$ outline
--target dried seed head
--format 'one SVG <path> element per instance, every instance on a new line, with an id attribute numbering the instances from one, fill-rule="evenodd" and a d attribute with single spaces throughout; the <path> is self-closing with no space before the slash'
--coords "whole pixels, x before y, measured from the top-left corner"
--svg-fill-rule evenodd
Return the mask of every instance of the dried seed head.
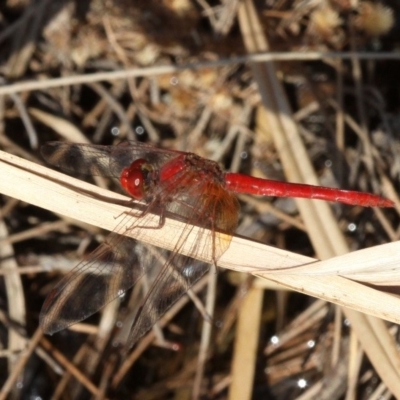
<path id="1" fill-rule="evenodd" d="M 308 33 L 319 43 L 321 40 L 332 45 L 336 48 L 341 48 L 344 40 L 344 34 L 341 26 L 343 22 L 338 13 L 329 3 L 325 2 L 313 10 L 310 15 L 310 22 L 308 28 Z"/>
<path id="2" fill-rule="evenodd" d="M 360 2 L 358 13 L 355 21 L 356 25 L 359 29 L 364 30 L 368 34 L 372 36 L 379 36 L 388 33 L 393 26 L 395 22 L 393 13 L 392 9 L 386 6 L 379 3 L 373 3 L 368 1 Z"/>
<path id="3" fill-rule="evenodd" d="M 194 8 L 192 3 L 188 0 L 163 0 L 163 4 L 178 15 L 182 16 L 186 16 L 186 15 L 194 12 Z"/>
<path id="4" fill-rule="evenodd" d="M 333 34 L 336 29 L 342 24 L 342 20 L 339 16 L 338 12 L 333 9 L 327 4 L 325 6 L 319 7 L 312 12 L 310 16 L 310 28 L 314 34 L 319 34 L 324 37 L 328 36 Z"/>

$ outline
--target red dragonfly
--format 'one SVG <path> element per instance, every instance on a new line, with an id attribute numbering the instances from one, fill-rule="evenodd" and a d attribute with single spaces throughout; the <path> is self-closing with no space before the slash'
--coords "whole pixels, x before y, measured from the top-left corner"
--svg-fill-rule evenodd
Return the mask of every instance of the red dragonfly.
<path id="1" fill-rule="evenodd" d="M 228 248 L 238 222 L 239 206 L 236 193 L 284 197 L 296 197 L 325 200 L 369 207 L 393 207 L 394 203 L 388 199 L 372 194 L 324 187 L 267 180 L 236 173 L 224 173 L 216 162 L 202 158 L 195 154 L 157 148 L 151 145 L 138 142 L 127 142 L 117 146 L 107 146 L 50 142 L 42 147 L 42 155 L 51 164 L 69 172 L 90 175 L 101 175 L 117 179 L 122 189 L 134 199 L 142 202 L 142 208 L 133 215 L 140 217 L 134 221 L 128 215 L 96 250 L 81 262 L 60 281 L 48 296 L 41 311 L 40 324 L 45 332 L 54 333 L 88 317 L 132 287 L 143 276 L 160 267 L 160 271 L 154 280 L 136 316 L 128 341 L 130 347 L 154 325 L 157 320 L 209 270 L 209 264 L 195 262 L 196 255 L 211 254 L 214 264 Z M 160 229 L 169 214 L 187 222 L 187 229 L 175 239 L 174 251 L 161 251 L 152 246 L 142 244 L 122 234 L 139 229 Z M 193 244 L 190 253 L 193 258 L 178 254 L 190 233 L 192 226 L 200 227 L 198 237 L 206 238 L 206 242 L 199 240 Z M 159 215 L 159 222 L 155 227 L 148 217 L 151 213 Z M 206 243 L 202 248 L 198 243 Z"/>

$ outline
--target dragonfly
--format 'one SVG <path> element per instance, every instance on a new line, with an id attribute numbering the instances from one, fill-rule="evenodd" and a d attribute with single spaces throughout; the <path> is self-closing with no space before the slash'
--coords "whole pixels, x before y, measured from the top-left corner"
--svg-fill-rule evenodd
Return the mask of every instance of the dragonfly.
<path id="1" fill-rule="evenodd" d="M 44 332 L 52 334 L 87 318 L 134 286 L 145 275 L 149 276 L 154 271 L 158 271 L 134 319 L 127 343 L 130 347 L 148 331 L 174 303 L 182 297 L 210 269 L 210 264 L 195 261 L 207 254 L 215 266 L 223 253 L 227 250 L 238 223 L 239 209 L 238 194 L 316 199 L 370 207 L 393 207 L 394 203 L 389 199 L 370 193 L 264 179 L 238 173 L 224 172 L 217 162 L 203 158 L 193 153 L 163 149 L 141 142 L 125 142 L 115 146 L 108 146 L 59 142 L 49 142 L 40 148 L 42 155 L 48 163 L 69 173 L 89 175 L 98 175 L 113 178 L 132 199 L 132 205 L 140 203 L 141 207 L 125 215 L 114 230 L 98 247 L 62 278 L 46 298 L 40 316 L 40 324 Z M 147 229 L 162 229 L 167 217 L 171 215 L 185 222 L 185 228 L 174 240 L 173 251 L 162 251 L 150 245 L 145 245 L 126 235 L 136 230 Z M 188 257 L 179 252 L 196 226 L 196 238 L 191 245 Z M 157 224 L 149 215 L 158 215 Z"/>

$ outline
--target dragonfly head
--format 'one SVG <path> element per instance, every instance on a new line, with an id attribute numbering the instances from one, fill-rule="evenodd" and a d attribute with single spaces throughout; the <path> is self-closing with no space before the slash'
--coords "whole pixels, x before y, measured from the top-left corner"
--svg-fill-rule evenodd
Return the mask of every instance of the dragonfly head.
<path id="1" fill-rule="evenodd" d="M 148 192 L 149 188 L 150 176 L 154 169 L 145 159 L 138 159 L 133 161 L 129 167 L 124 168 L 121 174 L 120 181 L 121 185 L 126 192 L 136 200 L 141 200 L 145 198 Z"/>

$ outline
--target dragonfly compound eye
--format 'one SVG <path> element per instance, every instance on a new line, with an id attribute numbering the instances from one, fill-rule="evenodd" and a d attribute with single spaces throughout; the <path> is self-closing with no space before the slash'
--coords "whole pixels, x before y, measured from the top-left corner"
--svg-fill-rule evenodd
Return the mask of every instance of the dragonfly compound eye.
<path id="1" fill-rule="evenodd" d="M 123 169 L 122 174 L 121 172 L 120 182 L 125 191 L 129 194 L 135 199 L 140 200 L 145 197 L 148 186 L 146 182 L 148 174 L 152 171 L 152 167 L 148 164 L 146 160 L 142 159 L 134 160 L 129 167 Z"/>

